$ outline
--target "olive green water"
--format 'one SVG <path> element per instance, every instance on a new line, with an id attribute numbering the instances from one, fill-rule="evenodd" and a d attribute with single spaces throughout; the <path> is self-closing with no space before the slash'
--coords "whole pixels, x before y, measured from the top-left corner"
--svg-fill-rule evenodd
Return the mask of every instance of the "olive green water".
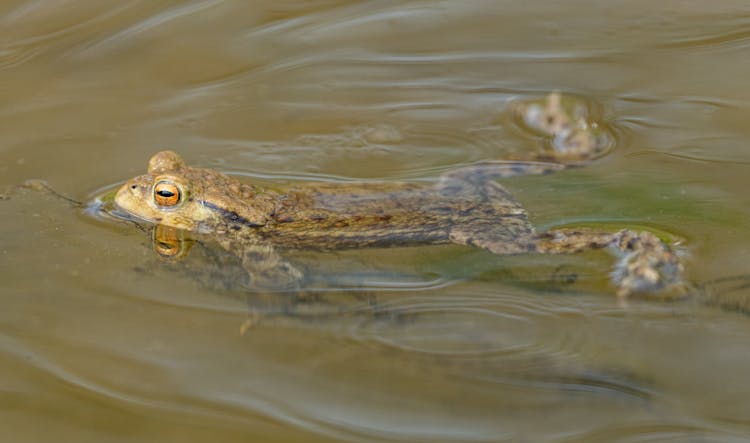
<path id="1" fill-rule="evenodd" d="M 502 257 L 455 246 L 291 254 L 309 273 L 307 296 L 251 293 L 242 287 L 242 271 L 217 251 L 197 244 L 180 263 L 157 260 L 147 233 L 132 225 L 99 218 L 45 193 L 23 189 L 0 204 L 0 440 L 85 442 L 320 441 L 395 442 L 750 442 L 750 315 L 749 228 L 750 5 L 740 1 L 411 1 L 101 2 L 40 0 L 0 4 L 0 189 L 37 178 L 77 200 L 86 201 L 145 169 L 147 158 L 158 149 L 175 148 L 191 163 L 266 180 L 433 179 L 450 167 L 538 148 L 540 141 L 520 133 L 504 112 L 509 101 L 561 90 L 597 104 L 618 138 L 613 153 L 584 168 L 505 182 L 541 227 L 578 223 L 651 228 L 683 239 L 694 298 L 676 303 L 641 299 L 619 302 L 606 278 L 614 259 L 604 251 L 572 257 Z M 253 313 L 262 313 L 258 326 L 245 328 Z"/>

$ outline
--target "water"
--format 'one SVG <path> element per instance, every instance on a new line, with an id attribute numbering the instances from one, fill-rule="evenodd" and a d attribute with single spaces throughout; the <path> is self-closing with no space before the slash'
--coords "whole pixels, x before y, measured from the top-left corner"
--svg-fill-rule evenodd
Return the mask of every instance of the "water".
<path id="1" fill-rule="evenodd" d="M 143 170 L 150 155 L 163 148 L 177 149 L 189 162 L 261 180 L 431 180 L 450 167 L 539 149 L 539 140 L 520 134 L 505 111 L 511 100 L 537 97 L 558 89 L 595 103 L 618 140 L 611 154 L 581 169 L 504 181 L 541 228 L 577 223 L 654 229 L 684 240 L 688 275 L 701 296 L 686 301 L 616 300 L 607 278 L 613 259 L 604 252 L 570 257 L 502 257 L 455 246 L 292 254 L 312 275 L 311 291 L 303 298 L 247 292 L 236 264 L 215 250 L 197 244 L 183 261 L 168 264 L 154 255 L 148 234 L 131 224 L 98 219 L 56 197 L 24 188 L 0 203 L 0 301 L 0 435 L 3 441 L 240 441 L 569 442 L 656 441 L 737 442 L 750 440 L 748 276 L 750 199 L 747 195 L 748 90 L 750 6 L 740 1 L 523 2 L 273 1 L 114 2 L 4 2 L 0 12 L 0 189 L 31 179 L 43 179 L 59 192 L 84 202 Z"/>

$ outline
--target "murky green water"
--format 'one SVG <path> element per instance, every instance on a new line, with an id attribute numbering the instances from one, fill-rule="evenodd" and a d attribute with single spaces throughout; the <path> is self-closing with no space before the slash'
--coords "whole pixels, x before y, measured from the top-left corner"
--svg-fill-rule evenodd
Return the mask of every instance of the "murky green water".
<path id="1" fill-rule="evenodd" d="M 738 1 L 623 2 L 397 1 L 120 2 L 36 0 L 0 4 L 0 189 L 32 178 L 45 180 L 59 192 L 84 201 L 144 170 L 149 155 L 165 147 L 177 150 L 192 163 L 265 180 L 320 179 L 432 179 L 450 167 L 538 148 L 539 141 L 519 133 L 504 111 L 509 101 L 561 90 L 597 103 L 618 137 L 614 152 L 584 168 L 504 182 L 542 228 L 577 222 L 656 229 L 684 239 L 688 276 L 698 289 L 694 299 L 672 303 L 640 299 L 618 304 L 607 277 L 614 259 L 604 252 L 565 257 L 503 257 L 456 246 L 293 254 L 312 278 L 307 296 L 250 293 L 242 285 L 242 272 L 218 251 L 198 245 L 179 263 L 165 263 L 154 255 L 148 235 L 131 224 L 99 219 L 51 195 L 23 189 L 0 203 L 0 437 L 1 441 L 150 442 L 246 441 L 535 442 L 737 442 L 750 440 L 750 316 L 741 310 L 750 305 L 748 198 L 750 87 L 750 4 Z M 258 326 L 245 331 L 246 321 L 259 311 L 264 315 Z"/>

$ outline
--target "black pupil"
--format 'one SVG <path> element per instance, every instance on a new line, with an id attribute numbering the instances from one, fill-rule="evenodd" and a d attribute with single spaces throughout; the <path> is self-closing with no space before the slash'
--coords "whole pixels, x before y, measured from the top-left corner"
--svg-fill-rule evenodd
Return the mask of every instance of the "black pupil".
<path id="1" fill-rule="evenodd" d="M 175 195 L 173 192 L 166 190 L 160 190 L 156 193 L 162 197 L 169 198 L 174 196 Z"/>

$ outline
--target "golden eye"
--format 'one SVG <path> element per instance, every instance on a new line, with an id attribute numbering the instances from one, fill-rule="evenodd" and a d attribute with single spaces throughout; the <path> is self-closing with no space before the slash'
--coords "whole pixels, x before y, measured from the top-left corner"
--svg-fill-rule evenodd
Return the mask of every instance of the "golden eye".
<path id="1" fill-rule="evenodd" d="M 167 181 L 160 181 L 154 186 L 153 193 L 154 201 L 158 206 L 168 208 L 178 205 L 181 201 L 182 197 L 182 193 L 179 187 L 174 183 Z"/>

